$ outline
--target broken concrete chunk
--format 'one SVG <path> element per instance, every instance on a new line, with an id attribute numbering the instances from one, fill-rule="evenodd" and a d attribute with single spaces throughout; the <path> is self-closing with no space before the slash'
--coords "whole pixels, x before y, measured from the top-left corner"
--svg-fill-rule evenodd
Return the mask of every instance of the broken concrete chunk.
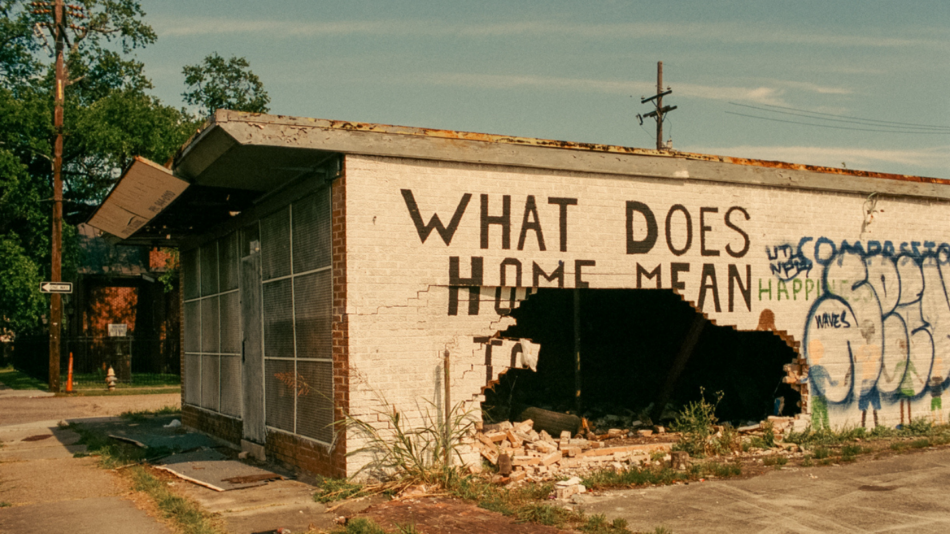
<path id="1" fill-rule="evenodd" d="M 524 480 L 526 477 L 526 471 L 513 471 L 509 476 L 509 480 L 512 482 L 516 482 Z"/>
<path id="2" fill-rule="evenodd" d="M 555 451 L 546 455 L 541 458 L 541 465 L 548 466 L 559 461 L 563 457 L 559 451 Z"/>
<path id="3" fill-rule="evenodd" d="M 512 466 L 524 466 L 535 465 L 540 464 L 541 458 L 537 456 L 520 455 L 518 456 L 514 456 L 511 460 Z"/>
<path id="4" fill-rule="evenodd" d="M 640 437 L 648 437 L 652 435 L 654 431 L 650 430 L 643 430 L 643 429 L 637 431 L 637 435 Z"/>
<path id="5" fill-rule="evenodd" d="M 503 431 L 493 432 L 484 434 L 487 438 L 493 442 L 499 442 L 503 441 L 507 438 L 507 434 Z"/>
<path id="6" fill-rule="evenodd" d="M 626 432 L 620 429 L 614 428 L 610 428 L 607 433 L 608 438 L 618 438 L 626 436 Z"/>

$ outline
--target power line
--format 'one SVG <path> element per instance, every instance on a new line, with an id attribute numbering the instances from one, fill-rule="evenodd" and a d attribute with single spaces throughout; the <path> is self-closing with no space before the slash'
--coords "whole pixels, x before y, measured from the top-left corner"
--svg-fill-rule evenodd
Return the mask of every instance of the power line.
<path id="1" fill-rule="evenodd" d="M 817 115 L 839 117 L 849 119 L 853 119 L 867 122 L 911 126 L 923 128 L 944 129 L 950 130 L 950 127 L 901 122 L 895 121 L 889 121 L 877 119 L 869 119 L 857 117 L 827 113 L 823 113 L 815 112 L 788 107 L 775 105 L 765 104 L 765 106 L 770 107 L 795 111 L 800 111 L 805 113 L 809 113 Z"/>
<path id="2" fill-rule="evenodd" d="M 853 128 L 796 121 L 785 120 L 727 111 L 724 113 L 728 114 L 769 121 L 804 125 L 832 129 L 854 131 L 879 132 L 886 133 L 897 133 L 919 135 L 950 135 L 950 131 L 905 131 L 895 130 L 873 129 Z"/>
<path id="3" fill-rule="evenodd" d="M 878 126 L 892 129 L 888 131 L 907 133 L 918 133 L 915 131 L 924 130 L 931 131 L 937 133 L 950 133 L 950 127 L 944 127 L 928 125 L 916 125 L 909 123 L 904 123 L 871 119 L 864 119 L 853 117 L 849 119 L 828 118 L 822 115 L 827 115 L 837 117 L 848 117 L 843 115 L 825 114 L 781 106 L 765 105 L 793 111 L 780 111 L 769 109 L 763 107 L 733 102 L 729 102 L 730 105 L 754 109 L 771 113 L 798 116 L 832 122 L 849 123 L 868 126 Z M 902 130 L 914 130 L 909 132 L 902 132 Z M 896 126 L 887 126 L 891 124 Z"/>

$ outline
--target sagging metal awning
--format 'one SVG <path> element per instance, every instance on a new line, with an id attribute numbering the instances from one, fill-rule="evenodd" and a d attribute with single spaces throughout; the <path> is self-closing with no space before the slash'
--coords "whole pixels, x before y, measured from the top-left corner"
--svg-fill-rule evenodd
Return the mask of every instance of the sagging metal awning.
<path id="1" fill-rule="evenodd" d="M 133 163 L 123 174 L 115 187 L 89 220 L 89 225 L 122 239 L 127 239 L 156 217 L 176 200 L 190 186 L 188 182 L 177 177 L 169 169 L 141 157 L 135 157 Z"/>

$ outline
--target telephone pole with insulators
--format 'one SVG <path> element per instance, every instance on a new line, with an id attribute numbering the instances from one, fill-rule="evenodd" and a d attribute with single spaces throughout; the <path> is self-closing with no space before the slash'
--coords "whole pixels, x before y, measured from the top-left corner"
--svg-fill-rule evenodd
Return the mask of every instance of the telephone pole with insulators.
<path id="1" fill-rule="evenodd" d="M 654 118 L 657 124 L 656 137 L 656 150 L 663 151 L 671 148 L 671 145 L 664 145 L 663 138 L 663 125 L 664 115 L 669 112 L 677 109 L 677 106 L 663 106 L 663 97 L 672 93 L 672 89 L 668 86 L 664 91 L 663 84 L 663 64 L 661 60 L 657 65 L 657 94 L 641 99 L 642 104 L 653 101 L 655 106 L 655 110 L 642 115 L 638 114 L 637 117 L 642 127 L 644 118 Z"/>
<path id="2" fill-rule="evenodd" d="M 79 5 L 67 5 L 61 0 L 52 2 L 31 2 L 32 13 L 40 15 L 52 15 L 53 22 L 38 23 L 36 27 L 38 35 L 43 36 L 41 27 L 48 29 L 53 37 L 55 49 L 54 124 L 55 136 L 53 158 L 53 199 L 51 261 L 51 277 L 54 284 L 61 282 L 62 214 L 63 193 L 62 170 L 63 138 L 63 111 L 66 87 L 69 83 L 64 56 L 64 49 L 68 39 L 67 27 L 82 35 L 76 41 L 81 40 L 88 30 L 84 27 L 68 23 L 67 19 L 85 19 L 84 7 Z M 62 295 L 54 292 L 51 296 L 49 328 L 50 332 L 49 375 L 49 387 L 51 392 L 58 392 L 60 387 L 60 355 L 62 316 Z"/>

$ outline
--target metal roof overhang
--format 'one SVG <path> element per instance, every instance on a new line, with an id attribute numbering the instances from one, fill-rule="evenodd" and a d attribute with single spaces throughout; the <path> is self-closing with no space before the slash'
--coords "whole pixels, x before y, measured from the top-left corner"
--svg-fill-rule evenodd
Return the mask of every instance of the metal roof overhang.
<path id="1" fill-rule="evenodd" d="M 178 157 L 173 171 L 140 157 L 123 173 L 113 190 L 89 220 L 88 224 L 111 235 L 110 241 L 117 244 L 177 247 L 186 239 L 200 234 L 251 207 L 261 198 L 302 176 L 311 174 L 334 153 L 320 150 L 241 144 L 218 125 L 212 123 L 188 143 Z"/>
<path id="2" fill-rule="evenodd" d="M 230 219 L 235 213 L 247 210 L 266 196 L 301 177 L 315 173 L 331 157 L 341 154 L 378 156 L 616 175 L 619 179 L 641 177 L 680 181 L 703 181 L 864 194 L 880 194 L 950 200 L 950 180 L 709 155 L 464 132 L 269 115 L 219 110 L 203 129 L 184 146 L 174 160 L 173 172 L 138 158 L 89 223 L 116 236 L 122 244 L 175 246 Z M 188 184 L 168 206 L 156 215 L 148 216 L 166 190 L 155 185 L 173 180 Z M 128 200 L 127 189 L 140 198 Z M 146 204 L 146 212 L 131 205 Z"/>

